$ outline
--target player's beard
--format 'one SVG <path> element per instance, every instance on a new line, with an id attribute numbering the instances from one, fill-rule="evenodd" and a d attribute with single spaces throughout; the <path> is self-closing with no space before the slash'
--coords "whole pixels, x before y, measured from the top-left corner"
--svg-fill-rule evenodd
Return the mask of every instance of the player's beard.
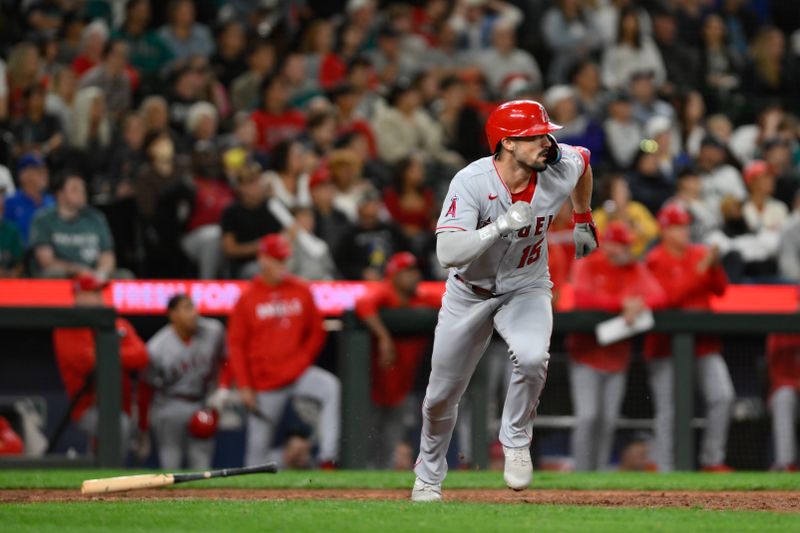
<path id="1" fill-rule="evenodd" d="M 532 162 L 528 162 L 515 158 L 518 165 L 527 172 L 531 173 L 535 171 L 537 172 L 541 172 L 547 169 L 548 166 L 546 162 L 539 163 L 535 160 Z"/>

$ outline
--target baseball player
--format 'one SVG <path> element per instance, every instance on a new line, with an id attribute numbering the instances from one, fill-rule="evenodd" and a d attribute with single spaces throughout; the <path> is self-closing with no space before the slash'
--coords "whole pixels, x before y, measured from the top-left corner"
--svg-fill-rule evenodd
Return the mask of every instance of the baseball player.
<path id="1" fill-rule="evenodd" d="M 373 334 L 376 342 L 372 362 L 372 378 L 371 395 L 374 406 L 373 442 L 375 447 L 375 463 L 378 468 L 392 468 L 395 446 L 402 441 L 404 434 L 404 404 L 413 387 L 420 359 L 430 345 L 428 336 L 409 336 L 393 339 L 377 313 L 384 308 L 413 308 L 417 307 L 438 308 L 441 304 L 441 296 L 423 293 L 417 290 L 421 276 L 416 258 L 410 252 L 400 252 L 390 257 L 386 267 L 386 279 L 377 290 L 356 302 L 356 312 Z"/>
<path id="2" fill-rule="evenodd" d="M 97 435 L 98 413 L 95 394 L 94 375 L 96 356 L 94 332 L 91 328 L 56 328 L 53 332 L 54 349 L 60 373 L 70 399 L 74 403 L 71 415 L 72 420 L 92 439 Z M 125 318 L 117 317 L 116 326 L 120 339 L 119 351 L 122 368 L 122 442 L 127 443 L 131 427 L 130 420 L 132 391 L 130 371 L 144 369 L 148 363 L 148 354 L 144 343 L 130 323 Z M 104 306 L 102 290 L 107 283 L 90 273 L 83 273 L 75 277 L 73 284 L 76 306 Z"/>
<path id="3" fill-rule="evenodd" d="M 319 462 L 324 466 L 331 465 L 337 460 L 340 429 L 340 382 L 333 374 L 313 365 L 325 341 L 322 319 L 308 287 L 302 280 L 286 273 L 286 262 L 292 252 L 288 241 L 282 234 L 269 234 L 260 240 L 258 258 L 260 272 L 242 293 L 230 316 L 228 324 L 228 349 L 231 372 L 237 384 L 242 402 L 249 411 L 245 457 L 245 465 L 254 465 L 266 462 L 270 451 L 275 429 L 291 396 L 303 396 L 317 401 L 321 405 Z"/>
<path id="4" fill-rule="evenodd" d="M 193 429 L 195 414 L 203 410 L 206 399 L 217 380 L 219 372 L 225 359 L 224 327 L 219 321 L 199 316 L 196 308 L 190 297 L 180 293 L 169 300 L 167 306 L 169 323 L 157 332 L 146 345 L 151 359 L 146 378 L 155 391 L 150 414 L 161 466 L 165 469 L 172 470 L 187 467 L 193 469 L 207 469 L 211 467 L 214 449 L 214 438 L 199 438 L 198 432 Z"/>
<path id="5" fill-rule="evenodd" d="M 574 205 L 576 257 L 584 257 L 598 246 L 590 209 L 592 178 L 588 149 L 558 144 L 550 134 L 562 127 L 551 122 L 542 104 L 531 100 L 516 100 L 499 105 L 487 119 L 486 132 L 493 155 L 474 161 L 453 177 L 437 225 L 437 255 L 440 263 L 450 271 L 435 333 L 431 372 L 422 411 L 423 418 L 420 451 L 415 470 L 417 476 L 412 493 L 412 501 L 441 501 L 441 484 L 447 472 L 446 455 L 454 429 L 459 402 L 495 328 L 507 343 L 514 370 L 504 406 L 499 437 L 505 453 L 504 481 L 513 490 L 523 490 L 532 480 L 531 442 L 532 422 L 546 376 L 552 327 L 551 285 L 548 272 L 546 230 L 568 196 Z"/>
<path id="6" fill-rule="evenodd" d="M 775 452 L 773 470 L 782 471 L 797 471 L 799 458 L 797 454 L 796 431 L 796 423 L 800 398 L 800 335 L 780 334 L 770 334 L 767 339 L 767 361 L 769 369 L 770 387 L 769 405 L 772 413 L 773 437 Z"/>
<path id="7" fill-rule="evenodd" d="M 577 471 L 604 470 L 607 466 L 611 455 L 617 421 L 626 386 L 626 376 L 632 349 L 632 340 L 625 340 L 606 346 L 598 346 L 595 334 L 572 334 L 567 337 L 567 348 L 570 355 L 570 381 L 573 406 L 576 416 L 576 422 L 572 435 L 572 451 Z M 576 309 L 597 309 L 622 314 L 629 323 L 633 323 L 642 310 L 662 307 L 667 300 L 661 287 L 643 264 L 636 260 L 632 252 L 635 236 L 624 222 L 615 221 L 608 224 L 602 238 L 601 252 L 574 264 L 573 275 Z"/>
<path id="8" fill-rule="evenodd" d="M 709 310 L 711 295 L 721 296 L 727 288 L 728 279 L 720 264 L 718 249 L 690 243 L 690 216 L 680 204 L 669 203 L 659 211 L 657 218 L 662 231 L 662 240 L 647 256 L 646 265 L 662 286 L 667 296 L 667 307 L 695 310 Z M 700 390 L 705 400 L 707 425 L 701 443 L 700 464 L 704 471 L 724 472 L 732 470 L 724 464 L 728 431 L 735 395 L 733 386 L 726 363 L 720 354 L 721 342 L 718 337 L 709 335 L 696 335 L 695 340 L 696 371 Z M 661 333 L 646 336 L 644 348 L 655 411 L 655 433 L 654 460 L 660 471 L 671 471 L 673 467 L 674 392 L 670 337 Z"/>

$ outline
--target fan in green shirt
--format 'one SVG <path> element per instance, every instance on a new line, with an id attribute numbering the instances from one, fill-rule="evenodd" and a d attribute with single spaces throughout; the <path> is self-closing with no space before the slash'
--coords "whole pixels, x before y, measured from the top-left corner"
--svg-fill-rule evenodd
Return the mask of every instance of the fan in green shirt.
<path id="1" fill-rule="evenodd" d="M 0 189 L 0 278 L 13 277 L 18 277 L 22 271 L 22 259 L 24 251 L 24 247 L 21 234 L 13 223 L 3 220 L 5 199 L 4 190 Z"/>

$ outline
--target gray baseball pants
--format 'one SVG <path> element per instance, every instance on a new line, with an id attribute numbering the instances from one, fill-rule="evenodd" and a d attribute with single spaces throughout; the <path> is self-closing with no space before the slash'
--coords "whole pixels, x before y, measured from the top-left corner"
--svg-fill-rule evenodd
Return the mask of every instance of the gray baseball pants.
<path id="1" fill-rule="evenodd" d="M 205 470 L 211 467 L 213 458 L 215 441 L 214 437 L 203 439 L 194 438 L 189 432 L 189 422 L 193 414 L 203 407 L 201 402 L 197 402 L 173 398 L 163 398 L 154 402 L 151 411 L 152 426 L 155 438 L 160 464 L 163 469 L 172 470 L 186 467 L 195 470 Z"/>
<path id="2" fill-rule="evenodd" d="M 774 467 L 779 468 L 785 468 L 795 463 L 798 459 L 797 455 L 796 430 L 795 426 L 797 417 L 798 391 L 792 387 L 786 386 L 778 389 L 772 394 L 769 403 L 772 414 L 773 439 L 775 452 Z"/>

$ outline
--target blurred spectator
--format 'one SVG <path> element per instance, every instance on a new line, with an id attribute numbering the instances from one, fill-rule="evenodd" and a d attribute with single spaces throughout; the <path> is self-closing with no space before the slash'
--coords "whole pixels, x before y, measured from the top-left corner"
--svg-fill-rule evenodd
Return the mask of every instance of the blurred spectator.
<path id="1" fill-rule="evenodd" d="M 275 75 L 265 78 L 260 90 L 262 98 L 261 105 L 255 110 L 251 116 L 257 130 L 257 144 L 259 149 L 265 152 L 271 152 L 280 142 L 293 139 L 300 135 L 306 126 L 306 119 L 302 113 L 288 108 L 289 88 L 285 80 Z"/>
<path id="2" fill-rule="evenodd" d="M 621 9 L 619 16 L 619 24 L 615 44 L 606 48 L 603 54 L 602 65 L 602 75 L 603 85 L 610 89 L 620 89 L 626 86 L 632 73 L 641 70 L 649 69 L 653 72 L 655 86 L 660 87 L 666 81 L 666 71 L 659 51 L 649 36 L 645 35 L 640 26 L 639 10 L 631 8 Z"/>
<path id="3" fill-rule="evenodd" d="M 457 32 L 460 47 L 473 57 L 489 46 L 494 26 L 503 25 L 514 29 L 523 22 L 523 12 L 517 7 L 509 2 L 501 0 L 461 0 L 456 2 L 450 17 L 447 23 Z"/>
<path id="4" fill-rule="evenodd" d="M 186 116 L 185 129 L 187 136 L 187 145 L 194 146 L 199 142 L 205 142 L 214 147 L 218 141 L 218 128 L 219 118 L 217 108 L 213 105 L 205 101 L 199 101 L 190 106 Z"/>
<path id="5" fill-rule="evenodd" d="M 607 117 L 603 124 L 609 156 L 613 167 L 624 170 L 628 169 L 633 165 L 640 150 L 640 143 L 643 135 L 641 125 L 633 117 L 633 110 L 630 95 L 623 91 L 613 93 L 607 106 Z"/>
<path id="6" fill-rule="evenodd" d="M 222 215 L 220 224 L 222 232 L 222 249 L 228 264 L 230 275 L 237 279 L 248 279 L 256 274 L 258 270 L 257 256 L 259 240 L 265 235 L 280 232 L 282 226 L 267 207 L 266 201 L 268 197 L 266 184 L 260 173 L 260 168 L 253 162 L 243 161 L 236 172 L 236 200 L 226 208 Z"/>
<path id="7" fill-rule="evenodd" d="M 45 98 L 45 113 L 58 118 L 61 130 L 67 132 L 72 124 L 73 107 L 77 90 L 77 78 L 74 71 L 62 65 L 55 73 L 48 87 L 48 91 Z"/>
<path id="8" fill-rule="evenodd" d="M 791 206 L 796 193 L 800 190 L 800 166 L 794 163 L 793 159 L 792 150 L 790 143 L 781 139 L 773 139 L 764 143 L 762 148 L 763 158 L 770 166 L 777 178 L 775 193 L 775 197 L 783 202 L 788 206 Z"/>
<path id="9" fill-rule="evenodd" d="M 580 0 L 559 0 L 545 12 L 541 22 L 541 30 L 544 40 L 552 55 L 547 76 L 549 83 L 557 84 L 565 82 L 567 73 L 573 64 L 594 54 L 603 46 L 603 35 L 590 11 L 583 6 Z"/>
<path id="10" fill-rule="evenodd" d="M 394 223 L 381 221 L 380 214 L 383 206 L 378 192 L 371 189 L 362 194 L 358 203 L 358 219 L 354 228 L 343 237 L 336 257 L 337 265 L 345 279 L 375 281 L 382 279 L 388 259 L 397 252 L 408 251 L 410 247 L 407 238 Z"/>
<path id="11" fill-rule="evenodd" d="M 675 182 L 672 176 L 665 173 L 659 166 L 659 160 L 656 152 L 652 150 L 652 144 L 645 144 L 642 150 L 637 154 L 633 168 L 628 175 L 630 190 L 634 200 L 641 203 L 650 213 L 657 211 L 666 200 L 675 190 Z"/>
<path id="12" fill-rule="evenodd" d="M 107 112 L 104 90 L 97 87 L 85 87 L 77 93 L 73 107 L 72 121 L 67 132 L 67 138 L 70 149 L 70 165 L 81 171 L 88 184 L 94 184 L 95 178 L 100 177 L 107 168 L 109 151 L 112 141 L 112 122 Z"/>
<path id="13" fill-rule="evenodd" d="M 169 125 L 177 134 L 187 135 L 185 128 L 189 113 L 189 109 L 196 103 L 203 100 L 201 71 L 186 63 L 176 66 L 170 77 L 171 83 L 167 94 Z"/>
<path id="14" fill-rule="evenodd" d="M 719 222 L 717 213 L 710 210 L 709 206 L 702 200 L 702 180 L 696 171 L 691 167 L 682 168 L 677 177 L 677 186 L 675 195 L 664 203 L 665 207 L 671 203 L 677 203 L 691 215 L 690 234 L 690 240 L 694 243 L 704 243 L 710 232 L 718 226 Z"/>
<path id="15" fill-rule="evenodd" d="M 194 55 L 210 57 L 216 48 L 210 32 L 206 26 L 195 21 L 195 6 L 193 0 L 171 0 L 167 6 L 168 14 L 168 23 L 158 30 L 158 35 L 170 50 L 175 61 L 185 60 Z"/>
<path id="16" fill-rule="evenodd" d="M 378 78 L 386 84 L 390 84 L 395 80 L 412 78 L 418 71 L 419 65 L 401 46 L 401 33 L 391 26 L 384 26 L 377 35 L 377 48 L 370 52 L 369 56 Z"/>
<path id="17" fill-rule="evenodd" d="M 708 136 L 702 140 L 696 163 L 699 172 L 703 181 L 703 197 L 710 210 L 721 216 L 720 205 L 724 197 L 730 196 L 739 201 L 744 201 L 747 194 L 741 175 L 738 170 L 727 162 L 728 156 L 725 146 L 716 138 Z"/>
<path id="18" fill-rule="evenodd" d="M 315 154 L 322 157 L 326 155 L 333 149 L 337 139 L 337 131 L 336 118 L 331 111 L 319 111 L 309 114 L 306 134 L 301 138 L 306 148 Z"/>
<path id="19" fill-rule="evenodd" d="M 107 279 L 115 273 L 116 263 L 111 233 L 104 215 L 93 207 L 87 205 L 87 197 L 84 179 L 76 174 L 67 172 L 55 183 L 56 205 L 38 210 L 31 224 L 29 245 L 33 250 L 34 258 L 33 273 L 39 277 L 69 277 L 79 274 L 89 272 L 103 279 Z"/>
<path id="20" fill-rule="evenodd" d="M 631 235 L 632 241 L 627 243 L 634 258 L 641 257 L 651 242 L 657 238 L 659 233 L 656 220 L 644 205 L 631 199 L 629 185 L 623 175 L 613 174 L 606 177 L 604 184 L 604 201 L 601 208 L 594 212 L 594 219 L 599 232 L 603 233 L 612 221 L 622 221 Z"/>
<path id="21" fill-rule="evenodd" d="M 36 152 L 46 156 L 62 147 L 64 140 L 63 132 L 61 130 L 58 118 L 48 114 L 45 110 L 45 91 L 41 86 L 35 85 L 26 90 L 23 96 L 24 104 L 24 115 L 11 122 L 11 130 L 17 144 L 16 148 L 19 155 L 30 152 Z"/>
<path id="22" fill-rule="evenodd" d="M 702 94 L 698 91 L 693 90 L 683 94 L 678 100 L 677 115 L 678 124 L 680 131 L 680 141 L 679 145 L 674 146 L 675 154 L 679 153 L 683 153 L 687 154 L 693 158 L 697 157 L 702 140 L 709 132 L 705 125 L 706 110 L 705 103 Z"/>
<path id="23" fill-rule="evenodd" d="M 24 245 L 20 234 L 16 226 L 3 218 L 6 196 L 4 190 L 0 190 L 0 278 L 8 278 L 19 277 L 23 271 L 23 263 Z"/>
<path id="24" fill-rule="evenodd" d="M 404 414 L 406 401 L 413 388 L 420 362 L 431 343 L 431 338 L 425 335 L 393 338 L 378 314 L 381 309 L 438 308 L 441 304 L 441 297 L 418 290 L 421 275 L 416 258 L 408 252 L 400 252 L 390 258 L 387 265 L 386 276 L 378 289 L 356 301 L 356 313 L 366 324 L 373 336 L 371 372 L 372 376 L 371 396 L 373 407 L 370 462 L 377 468 L 384 469 L 392 468 L 394 451 L 405 436 Z"/>
<path id="25" fill-rule="evenodd" d="M 767 337 L 767 361 L 770 381 L 769 404 L 772 417 L 772 434 L 774 450 L 774 461 L 771 469 L 777 471 L 796 472 L 800 464 L 800 458 L 797 454 L 797 441 L 796 436 L 798 401 L 800 397 L 800 335 L 772 334 Z"/>
<path id="26" fill-rule="evenodd" d="M 164 68 L 173 58 L 171 50 L 157 33 L 150 29 L 151 15 L 151 9 L 149 0 L 129 0 L 125 6 L 125 17 L 123 23 L 112 35 L 113 39 L 124 41 L 128 45 L 130 65 L 135 68 L 142 79 L 143 88 L 150 90 L 156 84 L 158 77 Z"/>
<path id="27" fill-rule="evenodd" d="M 466 88 L 464 82 L 455 76 L 448 76 L 441 81 L 440 88 L 441 97 L 435 108 L 437 112 L 436 118 L 442 126 L 444 146 L 457 153 L 466 161 L 472 161 L 486 155 L 483 121 L 477 110 L 467 104 Z"/>
<path id="28" fill-rule="evenodd" d="M 210 103 L 215 106 L 220 117 L 224 119 L 228 117 L 232 109 L 228 97 L 226 88 L 219 81 L 207 57 L 196 55 L 188 59 L 187 65 L 198 77 L 198 88 L 197 99 Z"/>
<path id="29" fill-rule="evenodd" d="M 96 87 L 102 89 L 106 99 L 106 107 L 108 112 L 114 120 L 118 120 L 130 109 L 132 101 L 132 85 L 126 70 L 128 55 L 128 46 L 125 42 L 112 40 L 107 43 L 103 51 L 102 62 L 96 65 L 81 78 L 79 88 Z"/>
<path id="30" fill-rule="evenodd" d="M 164 191 L 180 179 L 181 169 L 176 165 L 175 144 L 167 131 L 148 133 L 144 141 L 143 151 L 148 160 L 141 167 L 135 181 L 136 198 L 139 216 L 145 221 L 151 220 L 155 212 L 159 197 Z"/>
<path id="31" fill-rule="evenodd" d="M 594 334 L 572 334 L 567 336 L 566 344 L 570 357 L 570 387 L 576 422 L 572 434 L 572 451 L 577 471 L 606 470 L 610 461 L 616 426 L 626 386 L 626 374 L 632 352 L 632 340 L 624 340 L 605 346 L 598 345 Z M 623 221 L 613 221 L 603 231 L 600 251 L 574 264 L 573 276 L 576 309 L 595 309 L 622 314 L 627 325 L 633 325 L 641 313 L 664 305 L 666 298 L 663 290 L 644 265 L 636 260 L 630 247 L 635 238 Z"/>
<path id="32" fill-rule="evenodd" d="M 292 210 L 297 226 L 289 233 L 293 233 L 292 244 L 292 254 L 287 263 L 287 270 L 294 275 L 310 280 L 331 280 L 335 278 L 337 273 L 331 250 L 326 241 L 315 235 L 315 213 L 312 208 L 304 206 L 298 206 Z"/>
<path id="33" fill-rule="evenodd" d="M 17 44 L 10 50 L 7 60 L 8 94 L 8 117 L 13 120 L 22 117 L 25 111 L 25 93 L 41 83 L 39 72 L 40 60 L 38 49 L 32 43 L 23 41 Z"/>
<path id="34" fill-rule="evenodd" d="M 800 88 L 800 73 L 797 60 L 791 61 L 786 52 L 786 40 L 784 34 L 777 28 L 770 26 L 764 26 L 759 31 L 751 45 L 751 57 L 743 76 L 744 84 L 743 90 L 747 97 L 753 99 L 750 105 L 769 100 L 778 100 L 788 109 L 797 110 L 800 100 L 797 93 Z"/>
<path id="35" fill-rule="evenodd" d="M 328 159 L 328 165 L 331 181 L 335 187 L 333 205 L 340 211 L 346 215 L 352 223 L 358 218 L 358 203 L 363 193 L 372 188 L 371 184 L 362 178 L 363 161 L 354 150 L 342 149 L 331 153 Z"/>
<path id="36" fill-rule="evenodd" d="M 286 83 L 289 96 L 288 99 L 288 106 L 294 108 L 306 108 L 310 100 L 316 96 L 321 95 L 317 84 L 306 77 L 306 73 L 305 56 L 298 52 L 292 52 L 282 59 L 281 68 L 279 74 Z"/>
<path id="37" fill-rule="evenodd" d="M 104 21 L 97 19 L 86 25 L 82 32 L 79 53 L 72 62 L 72 69 L 80 79 L 90 70 L 101 62 L 109 37 L 109 30 L 107 25 Z"/>
<path id="38" fill-rule="evenodd" d="M 757 160 L 750 163 L 744 170 L 744 179 L 749 191 L 749 197 L 742 208 L 744 218 L 751 232 L 757 233 L 763 230 L 779 233 L 788 219 L 789 211 L 784 203 L 776 200 L 772 196 L 775 190 L 775 176 L 772 170 L 766 162 Z"/>
<path id="39" fill-rule="evenodd" d="M 585 60 L 576 64 L 569 74 L 569 82 L 575 91 L 578 104 L 579 112 L 584 115 L 595 121 L 602 121 L 605 114 L 605 107 L 608 101 L 608 97 L 601 84 L 600 73 L 600 69 L 597 63 L 591 60 Z"/>
<path id="40" fill-rule="evenodd" d="M 315 234 L 326 242 L 330 250 L 335 254 L 338 249 L 342 239 L 350 230 L 351 224 L 347 216 L 334 205 L 336 188 L 332 181 L 328 167 L 323 165 L 311 175 L 309 186 L 313 207 L 315 222 L 314 221 Z"/>
<path id="41" fill-rule="evenodd" d="M 596 24 L 602 33 L 605 47 L 613 45 L 617 38 L 620 25 L 620 20 L 623 12 L 628 11 L 633 11 L 637 17 L 641 35 L 649 38 L 652 34 L 652 24 L 650 16 L 644 8 L 636 6 L 634 0 L 604 0 L 604 1 L 589 5 L 593 10 L 593 15 L 596 21 Z"/>
<path id="42" fill-rule="evenodd" d="M 639 122 L 641 126 L 645 126 L 650 119 L 656 116 L 662 116 L 671 120 L 675 120 L 675 112 L 673 108 L 670 104 L 659 98 L 654 80 L 654 72 L 648 68 L 647 70 L 639 70 L 631 72 L 628 88 L 633 100 L 633 114 L 635 119 Z"/>
<path id="43" fill-rule="evenodd" d="M 335 34 L 334 36 L 333 24 L 330 21 L 322 19 L 315 19 L 309 24 L 304 33 L 301 42 L 299 50 L 305 56 L 306 75 L 308 80 L 315 84 L 316 87 L 321 87 L 320 81 L 321 69 L 322 64 L 326 57 L 333 54 Z"/>
<path id="44" fill-rule="evenodd" d="M 433 190 L 425 182 L 425 166 L 419 157 L 410 157 L 399 161 L 395 167 L 395 180 L 393 185 L 386 188 L 383 194 L 383 201 L 394 222 L 399 225 L 403 232 L 418 252 L 422 251 L 429 240 L 435 219 L 438 215 L 438 211 Z"/>
<path id="45" fill-rule="evenodd" d="M 265 172 L 263 176 L 273 196 L 282 202 L 287 208 L 292 209 L 296 207 L 310 207 L 311 203 L 309 188 L 309 176 L 305 171 L 304 165 L 305 147 L 297 140 L 286 140 L 277 145 L 272 154 L 272 169 Z"/>
<path id="46" fill-rule="evenodd" d="M 229 84 L 231 101 L 234 111 L 249 111 L 257 108 L 261 97 L 261 87 L 263 82 L 274 67 L 276 58 L 275 47 L 272 42 L 264 40 L 257 40 L 248 48 L 247 59 L 247 69 L 233 80 L 231 86 Z"/>
<path id="47" fill-rule="evenodd" d="M 705 91 L 713 110 L 720 110 L 723 105 L 729 102 L 728 94 L 734 89 L 740 85 L 740 77 L 743 66 L 743 60 L 736 49 L 731 45 L 726 34 L 726 30 L 722 17 L 711 13 L 704 19 L 702 36 L 703 46 L 701 58 L 701 65 L 705 78 Z"/>
<path id="48" fill-rule="evenodd" d="M 500 95 L 503 84 L 513 75 L 525 75 L 531 86 L 539 88 L 543 86 L 543 78 L 538 64 L 533 56 L 528 52 L 516 47 L 515 27 L 508 24 L 495 24 L 492 30 L 492 46 L 481 52 L 478 58 L 478 63 L 487 79 L 494 94 Z"/>
<path id="49" fill-rule="evenodd" d="M 229 87 L 233 81 L 247 70 L 246 53 L 246 33 L 241 23 L 234 20 L 223 23 L 217 33 L 217 46 L 215 54 L 209 59 L 217 78 L 225 87 Z"/>
<path id="50" fill-rule="evenodd" d="M 154 95 L 146 98 L 142 101 L 138 111 L 142 119 L 146 135 L 158 134 L 163 133 L 170 134 L 169 117 L 168 105 L 166 99 L 161 96 Z"/>
<path id="51" fill-rule="evenodd" d="M 794 208 L 782 231 L 779 249 L 779 273 L 784 279 L 800 282 L 800 191 L 795 195 Z"/>
<path id="52" fill-rule="evenodd" d="M 31 222 L 36 211 L 41 208 L 51 207 L 55 205 L 55 199 L 47 193 L 48 183 L 48 171 L 44 161 L 37 154 L 26 154 L 17 161 L 17 172 L 19 183 L 19 187 L 16 192 L 5 199 L 4 220 L 13 224 L 19 230 L 24 242 L 28 242 Z"/>
<path id="53" fill-rule="evenodd" d="M 595 122 L 587 114 L 581 114 L 578 105 L 577 95 L 574 89 L 568 85 L 556 85 L 548 89 L 544 96 L 544 103 L 550 112 L 553 121 L 564 127 L 552 134 L 558 141 L 577 146 L 583 146 L 591 151 L 593 162 L 599 167 L 603 165 L 605 156 L 605 142 L 604 133 L 601 125 Z"/>

